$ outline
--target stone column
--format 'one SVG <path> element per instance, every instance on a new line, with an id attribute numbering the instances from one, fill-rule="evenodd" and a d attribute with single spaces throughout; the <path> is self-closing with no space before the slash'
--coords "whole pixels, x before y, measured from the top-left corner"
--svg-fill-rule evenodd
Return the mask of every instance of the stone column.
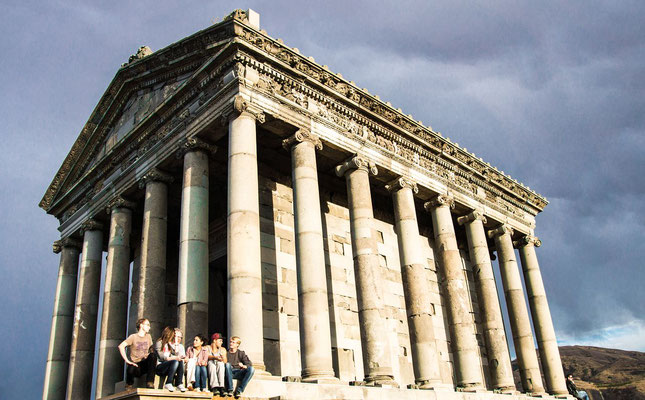
<path id="1" fill-rule="evenodd" d="M 75 312 L 74 317 L 66 399 L 70 400 L 89 399 L 91 395 L 91 385 L 93 373 L 99 294 L 100 288 L 103 239 L 102 225 L 91 219 L 83 223 L 81 230 L 84 235 Z"/>
<path id="2" fill-rule="evenodd" d="M 309 132 L 304 130 L 300 130 L 283 142 L 284 148 L 291 151 L 292 163 L 296 256 L 299 306 L 299 319 L 302 371 L 303 380 L 309 382 L 335 381 L 332 359 L 330 324 L 329 316 L 322 227 L 322 221 L 317 174 L 316 149 L 322 150 L 322 142 Z"/>
<path id="3" fill-rule="evenodd" d="M 383 292 L 379 281 L 381 277 L 377 269 L 379 265 L 377 243 L 373 227 L 373 211 L 370 190 L 369 173 L 377 175 L 377 169 L 373 163 L 360 156 L 355 156 L 336 167 L 336 174 L 340 177 L 344 176 L 346 180 L 353 254 L 362 349 L 365 380 L 368 385 L 394 385 L 390 351 L 387 338 L 388 332 L 381 314 L 383 307 Z"/>
<path id="4" fill-rule="evenodd" d="M 43 400 L 61 400 L 65 398 L 71 346 L 75 296 L 76 291 L 79 260 L 79 251 L 82 245 L 78 241 L 68 238 L 54 242 L 53 249 L 56 254 L 61 253 L 60 260 L 52 321 L 43 392 Z"/>
<path id="5" fill-rule="evenodd" d="M 430 201 L 424 204 L 425 209 L 431 213 L 433 225 L 436 257 L 443 271 L 442 290 L 446 300 L 451 338 L 451 345 L 455 364 L 456 386 L 468 390 L 474 390 L 482 388 L 483 379 L 478 345 L 475 333 L 475 328 L 468 288 L 460 254 L 458 248 L 450 209 L 454 207 L 454 199 L 446 195 L 439 195 Z"/>
<path id="6" fill-rule="evenodd" d="M 228 302 L 228 322 L 229 336 L 239 336 L 243 342 L 243 347 L 258 373 L 265 371 L 263 344 L 262 289 L 260 242 L 258 169 L 256 138 L 256 121 L 264 122 L 264 115 L 248 110 L 248 105 L 240 95 L 234 98 L 234 111 L 229 117 L 228 185 L 227 236 Z"/>
<path id="7" fill-rule="evenodd" d="M 542 368 L 545 378 L 547 391 L 551 394 L 558 395 L 567 393 L 565 378 L 549 307 L 540 270 L 536 255 L 535 248 L 541 246 L 541 241 L 535 236 L 524 236 L 521 240 L 515 243 L 518 247 L 524 274 L 525 283 L 539 351 Z"/>
<path id="8" fill-rule="evenodd" d="M 505 224 L 487 233 L 489 237 L 494 238 L 499 260 L 500 269 L 513 337 L 520 373 L 523 388 L 525 392 L 538 394 L 544 392 L 533 336 L 519 271 L 511 238 L 512 229 Z"/>
<path id="9" fill-rule="evenodd" d="M 191 138 L 183 142 L 177 156 L 183 158 L 183 184 L 181 208 L 179 261 L 178 284 L 178 326 L 184 332 L 187 344 L 197 334 L 207 334 L 208 328 L 208 286 L 209 278 L 208 239 L 209 177 L 208 154 L 214 152 L 216 148 L 196 138 Z"/>
<path id="10" fill-rule="evenodd" d="M 410 337 L 412 358 L 416 384 L 423 388 L 431 388 L 442 382 L 440 374 L 438 353 L 435 340 L 432 316 L 430 312 L 432 308 L 427 273 L 425 269 L 426 261 L 422 253 L 414 200 L 414 193 L 419 192 L 416 184 L 401 177 L 385 186 L 392 194 L 394 206 L 395 223 L 396 227 L 406 308 Z"/>
<path id="11" fill-rule="evenodd" d="M 469 214 L 458 218 L 458 223 L 465 226 L 471 262 L 473 266 L 483 324 L 484 336 L 487 350 L 490 375 L 492 388 L 505 392 L 515 391 L 515 387 L 510 357 L 498 295 L 485 232 L 483 224 L 487 222 L 485 217 L 480 211 L 474 211 Z"/>
<path id="12" fill-rule="evenodd" d="M 97 369 L 96 398 L 103 397 L 114 393 L 114 385 L 123 379 L 124 363 L 117 348 L 127 335 L 127 311 L 129 287 L 130 259 L 130 237 L 132 221 L 132 214 L 135 204 L 126 200 L 119 196 L 108 203 L 107 211 L 111 214 L 107 261 L 100 334 Z"/>
<path id="13" fill-rule="evenodd" d="M 133 291 L 136 296 L 136 316 L 135 321 L 141 318 L 147 318 L 151 325 L 150 334 L 156 339 L 165 325 L 166 315 L 165 291 L 166 279 L 167 229 L 167 215 L 168 185 L 174 180 L 171 176 L 157 169 L 153 168 L 142 177 L 139 183 L 139 188 L 145 188 L 145 197 L 141 238 L 141 246 L 138 266 L 137 289 Z"/>

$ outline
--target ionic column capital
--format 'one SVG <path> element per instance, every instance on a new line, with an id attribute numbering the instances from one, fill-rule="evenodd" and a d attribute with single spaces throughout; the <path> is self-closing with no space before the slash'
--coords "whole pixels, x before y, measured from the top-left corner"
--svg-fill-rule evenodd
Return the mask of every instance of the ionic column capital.
<path id="1" fill-rule="evenodd" d="M 299 129 L 295 134 L 287 138 L 282 141 L 282 145 L 285 150 L 290 150 L 296 144 L 304 142 L 308 142 L 312 143 L 317 150 L 322 150 L 323 146 L 321 141 L 318 136 L 305 129 Z"/>
<path id="2" fill-rule="evenodd" d="M 254 106 L 250 103 L 241 95 L 236 95 L 232 100 L 230 104 L 227 108 L 222 114 L 222 125 L 226 125 L 228 121 L 239 116 L 240 115 L 245 113 L 253 117 L 257 122 L 261 124 L 265 122 L 266 118 L 264 112 L 260 109 Z"/>
<path id="3" fill-rule="evenodd" d="M 145 188 L 146 184 L 149 182 L 162 182 L 168 184 L 172 183 L 175 180 L 172 176 L 156 168 L 152 168 L 142 176 L 139 180 L 139 188 L 141 189 Z"/>
<path id="4" fill-rule="evenodd" d="M 509 225 L 503 224 L 494 229 L 492 229 L 487 232 L 488 238 L 492 238 L 503 235 L 508 233 L 511 237 L 513 233 L 513 230 Z"/>
<path id="5" fill-rule="evenodd" d="M 80 241 L 67 237 L 53 242 L 53 249 L 52 249 L 55 254 L 59 254 L 62 250 L 64 247 L 68 247 L 75 248 L 79 250 L 82 248 L 82 244 Z"/>
<path id="6" fill-rule="evenodd" d="M 83 234 L 87 231 L 102 231 L 103 227 L 103 224 L 99 222 L 94 219 L 89 219 L 82 223 L 80 230 L 81 234 Z"/>
<path id="7" fill-rule="evenodd" d="M 400 176 L 400 177 L 392 181 L 385 185 L 386 190 L 391 193 L 398 191 L 404 188 L 409 188 L 416 194 L 419 190 L 417 184 L 413 181 L 407 178 Z"/>
<path id="8" fill-rule="evenodd" d="M 459 225 L 463 225 L 467 223 L 472 222 L 476 220 L 481 220 L 484 225 L 487 221 L 487 220 L 482 211 L 476 210 L 475 210 L 470 213 L 466 215 L 458 217 L 457 220 L 459 224 Z"/>
<path id="9" fill-rule="evenodd" d="M 356 169 L 363 170 L 374 175 L 378 175 L 378 170 L 374 162 L 370 160 L 363 156 L 355 155 L 342 163 L 336 166 L 335 170 L 337 176 L 341 177 L 345 176 L 346 172 Z"/>
<path id="10" fill-rule="evenodd" d="M 217 151 L 217 147 L 200 139 L 193 137 L 184 139 L 179 145 L 179 148 L 176 153 L 176 156 L 178 159 L 183 157 L 186 153 L 193 151 L 203 151 L 208 154 L 213 154 Z"/>
<path id="11" fill-rule="evenodd" d="M 119 195 L 111 199 L 107 204 L 106 209 L 106 213 L 110 214 L 114 209 L 119 208 L 126 208 L 130 210 L 134 210 L 136 206 L 136 203 L 125 199 L 120 195 Z"/>
<path id="12" fill-rule="evenodd" d="M 424 209 L 429 212 L 433 209 L 443 206 L 447 206 L 451 209 L 455 209 L 455 203 L 453 197 L 447 194 L 439 194 L 424 204 Z"/>
<path id="13" fill-rule="evenodd" d="M 532 245 L 535 247 L 540 247 L 542 243 L 540 239 L 538 237 L 531 235 L 526 235 L 518 240 L 513 242 L 514 247 L 517 248 L 521 248 L 527 246 Z"/>

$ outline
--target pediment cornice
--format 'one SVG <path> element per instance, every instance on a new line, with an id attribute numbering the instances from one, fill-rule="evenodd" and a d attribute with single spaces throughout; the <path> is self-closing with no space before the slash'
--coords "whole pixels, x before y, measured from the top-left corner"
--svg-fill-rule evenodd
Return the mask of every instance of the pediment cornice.
<path id="1" fill-rule="evenodd" d="M 212 57 L 234 37 L 234 25 L 241 22 L 239 16 L 209 27 L 165 48 L 145 57 L 132 59 L 120 68 L 99 101 L 52 181 L 39 204 L 41 208 L 49 212 L 57 201 L 89 176 L 97 166 L 93 166 L 88 170 L 89 163 L 97 157 L 98 144 L 105 139 L 106 134 L 119 116 L 122 109 L 131 96 L 141 89 L 153 86 L 172 78 L 197 71 Z M 139 125 L 150 124 L 149 117 Z M 104 158 L 111 158 L 115 154 L 106 154 Z"/>

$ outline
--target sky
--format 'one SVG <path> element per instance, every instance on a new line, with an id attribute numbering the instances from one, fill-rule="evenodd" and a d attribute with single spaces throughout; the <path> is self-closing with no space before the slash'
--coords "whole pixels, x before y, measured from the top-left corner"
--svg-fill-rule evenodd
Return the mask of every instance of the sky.
<path id="1" fill-rule="evenodd" d="M 0 0 L 0 219 L 0 275 L 0 334 L 6 344 L 2 359 L 15 361 L 21 368 L 6 368 L 0 376 L 0 398 L 37 398 L 41 396 L 59 257 L 51 252 L 52 242 L 58 239 L 58 221 L 37 206 L 41 198 L 92 111 L 121 64 L 143 44 L 156 51 L 221 19 L 236 8 L 259 11 L 261 27 L 285 43 L 389 102 L 546 197 L 550 203 L 537 218 L 536 233 L 543 242 L 538 255 L 559 342 L 645 351 L 645 273 L 643 268 L 645 211 L 645 95 L 645 2 L 551 1 L 323 1 L 172 2 L 168 1 L 104 2 L 54 0 L 47 2 Z"/>

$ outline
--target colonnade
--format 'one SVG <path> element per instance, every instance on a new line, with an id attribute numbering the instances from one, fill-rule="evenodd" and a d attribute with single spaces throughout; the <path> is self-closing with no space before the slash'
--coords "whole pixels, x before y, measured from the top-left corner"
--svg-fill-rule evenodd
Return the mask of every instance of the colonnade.
<path id="1" fill-rule="evenodd" d="M 266 374 L 264 365 L 256 123 L 264 121 L 262 113 L 251 111 L 241 98 L 236 98 L 233 112 L 229 114 L 227 232 L 228 332 L 244 338 L 244 347 L 259 374 Z M 43 399 L 89 399 L 94 358 L 104 228 L 92 218 L 82 225 L 83 245 L 67 237 L 57 242 L 54 249 L 61 254 Z M 336 382 L 333 366 L 316 154 L 322 147 L 321 140 L 307 130 L 300 130 L 282 142 L 291 155 L 302 371 L 304 382 Z M 503 225 L 485 232 L 486 217 L 477 210 L 456 219 L 465 228 L 480 306 L 492 390 L 514 391 L 510 359 L 486 236 L 495 241 L 524 392 L 544 393 L 529 317 L 509 226 Z M 374 224 L 370 177 L 379 173 L 375 165 L 364 157 L 356 154 L 337 166 L 335 173 L 346 180 L 365 383 L 376 386 L 395 386 L 386 322 L 382 314 L 384 299 Z M 198 139 L 184 140 L 177 154 L 184 160 L 180 228 L 177 319 L 187 338 L 208 328 L 208 204 L 209 184 L 208 157 L 217 149 Z M 420 388 L 432 388 L 441 384 L 440 359 L 434 334 L 432 306 L 427 283 L 414 199 L 418 185 L 402 176 L 385 186 L 392 196 L 415 379 Z M 441 290 L 445 299 L 456 387 L 474 391 L 486 389 L 469 291 L 456 239 L 453 219 L 454 199 L 446 194 L 437 194 L 423 206 L 431 214 L 435 257 L 442 273 Z M 133 204 L 118 196 L 107 206 L 110 217 L 106 278 L 98 352 L 97 398 L 113 393 L 115 383 L 123 379 L 123 364 L 116 347 L 126 337 L 131 228 Z M 149 318 L 152 328 L 160 332 L 164 319 L 168 186 L 172 178 L 153 168 L 138 181 L 145 194 L 138 286 L 135 299 L 137 316 Z M 514 243 L 519 249 L 547 392 L 554 394 L 567 393 L 553 327 L 535 251 L 540 241 L 530 235 Z M 82 259 L 77 276 L 79 251 Z M 78 280 L 78 296 L 73 297 Z"/>

